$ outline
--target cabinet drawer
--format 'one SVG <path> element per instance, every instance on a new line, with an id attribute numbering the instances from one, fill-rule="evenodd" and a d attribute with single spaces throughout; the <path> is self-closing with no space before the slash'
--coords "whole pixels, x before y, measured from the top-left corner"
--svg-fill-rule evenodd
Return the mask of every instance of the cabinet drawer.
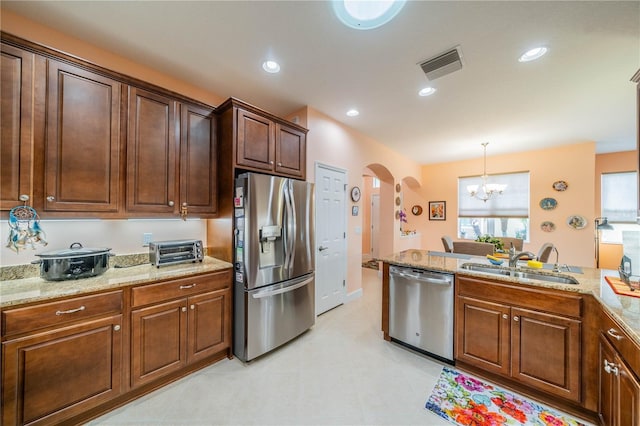
<path id="1" fill-rule="evenodd" d="M 582 316 L 582 297 L 578 295 L 563 294 L 542 289 L 535 287 L 524 288 L 504 283 L 462 276 L 458 276 L 457 283 L 457 288 L 458 294 L 466 296 L 477 297 L 516 306 L 526 307 L 555 314 L 570 316 L 578 318 Z"/>
<path id="2" fill-rule="evenodd" d="M 208 291 L 218 290 L 229 287 L 231 283 L 231 273 L 229 269 L 218 273 L 197 276 L 173 280 L 160 283 L 136 287 L 132 289 L 132 307 L 135 307 L 200 293 Z"/>
<path id="3" fill-rule="evenodd" d="M 112 292 L 79 297 L 22 308 L 13 309 L 2 312 L 4 329 L 3 336 L 27 332 L 53 326 L 56 326 L 109 313 L 120 313 L 122 309 L 122 290 Z"/>
<path id="4" fill-rule="evenodd" d="M 630 338 L 626 332 L 603 310 L 602 312 L 601 327 L 601 333 L 606 336 L 608 340 L 616 349 L 621 355 L 637 376 L 640 377 L 640 348 Z"/>

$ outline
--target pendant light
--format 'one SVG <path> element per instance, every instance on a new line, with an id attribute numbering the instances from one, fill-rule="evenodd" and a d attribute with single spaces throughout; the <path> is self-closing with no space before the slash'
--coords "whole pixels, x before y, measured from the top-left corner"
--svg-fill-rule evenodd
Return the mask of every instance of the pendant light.
<path id="1" fill-rule="evenodd" d="M 488 176 L 486 172 L 486 149 L 488 142 L 482 143 L 484 151 L 484 167 L 483 174 L 481 177 L 482 181 L 482 185 L 468 185 L 467 190 L 472 198 L 476 198 L 485 202 L 492 198 L 494 195 L 503 193 L 507 186 L 506 184 L 495 184 L 487 183 Z"/>

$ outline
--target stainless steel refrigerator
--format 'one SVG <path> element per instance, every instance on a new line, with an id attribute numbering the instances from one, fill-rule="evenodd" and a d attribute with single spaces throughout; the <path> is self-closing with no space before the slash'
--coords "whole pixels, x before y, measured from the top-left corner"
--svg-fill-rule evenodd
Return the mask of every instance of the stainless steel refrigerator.
<path id="1" fill-rule="evenodd" d="M 249 361 L 291 340 L 313 326 L 315 322 L 315 302 L 314 199 L 313 184 L 302 181 L 253 173 L 245 173 L 236 178 L 234 200 L 234 354 L 243 361 Z"/>

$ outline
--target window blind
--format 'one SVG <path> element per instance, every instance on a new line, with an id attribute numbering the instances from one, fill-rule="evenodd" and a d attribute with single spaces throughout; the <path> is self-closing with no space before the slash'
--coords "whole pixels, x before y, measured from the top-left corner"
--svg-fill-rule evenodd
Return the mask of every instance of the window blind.
<path id="1" fill-rule="evenodd" d="M 495 195 L 486 202 L 470 196 L 467 189 L 467 185 L 482 185 L 482 181 L 481 176 L 465 177 L 458 178 L 458 216 L 475 218 L 479 217 L 500 218 L 505 217 L 514 218 L 518 217 L 525 218 L 529 218 L 529 172 L 518 172 L 520 173 L 497 174 L 488 176 L 487 183 L 506 184 L 507 186 L 502 195 Z"/>
<path id="2" fill-rule="evenodd" d="M 636 221 L 636 214 L 638 195 L 637 176 L 636 172 L 624 172 L 620 173 L 609 173 L 601 175 L 601 211 L 603 217 L 607 217 L 609 222 L 616 222 L 620 223 Z"/>

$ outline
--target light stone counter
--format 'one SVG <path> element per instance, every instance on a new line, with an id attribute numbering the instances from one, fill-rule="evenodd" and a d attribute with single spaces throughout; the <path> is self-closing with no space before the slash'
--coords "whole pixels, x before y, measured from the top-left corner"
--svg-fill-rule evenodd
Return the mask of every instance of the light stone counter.
<path id="1" fill-rule="evenodd" d="M 52 299 L 127 287 L 133 285 L 208 273 L 217 271 L 232 267 L 233 264 L 210 257 L 205 257 L 202 263 L 188 263 L 166 266 L 157 268 L 149 263 L 122 268 L 112 267 L 99 276 L 75 280 L 55 281 L 46 281 L 39 277 L 34 277 L 18 279 L 4 279 L 0 284 L 0 308 L 3 309 L 29 303 L 46 301 Z"/>
<path id="2" fill-rule="evenodd" d="M 422 250 L 407 250 L 384 257 L 379 257 L 377 260 L 396 265 L 413 267 L 422 269 L 494 279 L 500 281 L 511 282 L 566 291 L 593 295 L 601 304 L 617 321 L 637 344 L 640 345 L 640 298 L 615 294 L 604 278 L 606 276 L 618 277 L 618 271 L 581 267 L 583 273 L 570 273 L 562 272 L 562 274 L 572 276 L 578 280 L 580 284 L 561 284 L 473 271 L 461 268 L 464 263 L 471 263 L 490 264 L 486 258 L 480 257 L 472 257 L 468 259 L 463 259 L 443 256 L 437 252 L 430 252 Z M 544 273 L 551 273 L 546 270 L 535 270 Z M 526 262 L 521 262 L 519 266 L 526 265 Z"/>

